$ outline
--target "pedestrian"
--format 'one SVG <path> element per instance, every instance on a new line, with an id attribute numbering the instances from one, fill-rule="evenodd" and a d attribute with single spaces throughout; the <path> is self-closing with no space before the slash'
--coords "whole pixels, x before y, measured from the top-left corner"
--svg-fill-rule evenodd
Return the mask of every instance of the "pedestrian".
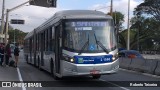
<path id="1" fill-rule="evenodd" d="M 4 64 L 3 63 L 4 55 L 4 46 L 1 42 L 0 47 L 0 65 Z"/>
<path id="2" fill-rule="evenodd" d="M 16 44 L 14 51 L 15 63 L 15 67 L 17 67 L 19 55 L 20 49 L 19 51 L 18 44 Z"/>
<path id="3" fill-rule="evenodd" d="M 2 42 L 0 45 L 0 65 L 4 64 L 3 63 L 4 55 L 4 46 Z"/>
<path id="4" fill-rule="evenodd" d="M 9 65 L 9 59 L 11 56 L 11 51 L 10 44 L 7 44 L 5 50 L 5 61 L 7 68 Z"/>

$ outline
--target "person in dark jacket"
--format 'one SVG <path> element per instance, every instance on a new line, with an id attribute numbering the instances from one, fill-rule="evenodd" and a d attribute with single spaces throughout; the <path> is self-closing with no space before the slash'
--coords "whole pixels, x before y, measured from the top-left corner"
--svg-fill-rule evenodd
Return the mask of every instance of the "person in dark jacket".
<path id="1" fill-rule="evenodd" d="M 0 65 L 4 64 L 3 63 L 4 55 L 4 45 L 2 44 L 0 44 Z"/>
<path id="2" fill-rule="evenodd" d="M 5 48 L 5 60 L 6 66 L 9 66 L 9 59 L 11 56 L 11 51 L 10 44 L 7 44 Z"/>
<path id="3" fill-rule="evenodd" d="M 15 62 L 15 67 L 17 67 L 19 55 L 20 50 L 19 49 L 17 43 L 16 46 L 14 50 Z"/>

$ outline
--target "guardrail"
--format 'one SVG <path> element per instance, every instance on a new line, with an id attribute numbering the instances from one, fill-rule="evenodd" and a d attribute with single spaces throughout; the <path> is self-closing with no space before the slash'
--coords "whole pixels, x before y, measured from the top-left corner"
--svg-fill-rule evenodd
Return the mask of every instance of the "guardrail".
<path id="1" fill-rule="evenodd" d="M 160 55 L 158 54 L 140 54 L 146 59 L 155 59 L 160 60 Z"/>
<path id="2" fill-rule="evenodd" d="M 122 57 L 119 59 L 120 63 L 120 68 L 132 70 L 137 71 L 144 73 L 149 73 L 155 75 L 160 75 L 160 60 L 156 59 L 140 59 L 134 58 L 134 59 Z"/>

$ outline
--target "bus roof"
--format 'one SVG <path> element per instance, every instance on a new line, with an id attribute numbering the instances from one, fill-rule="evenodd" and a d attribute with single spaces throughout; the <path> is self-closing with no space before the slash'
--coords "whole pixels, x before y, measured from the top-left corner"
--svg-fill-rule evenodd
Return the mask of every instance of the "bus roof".
<path id="1" fill-rule="evenodd" d="M 85 19 L 94 18 L 111 18 L 111 16 L 106 17 L 108 16 L 102 12 L 93 10 L 63 10 L 65 11 L 60 11 L 56 13 L 53 17 L 55 16 L 60 17 L 66 19 L 74 19 L 81 18 Z"/>
<path id="2" fill-rule="evenodd" d="M 60 11 L 55 13 L 52 17 L 41 25 L 39 27 L 35 28 L 35 30 L 37 33 L 43 30 L 44 30 L 50 26 L 56 23 L 62 19 L 112 19 L 112 17 L 108 15 L 107 15 L 104 13 L 99 11 L 91 10 L 63 10 L 65 11 Z M 28 33 L 30 34 L 25 37 L 26 38 L 30 37 L 33 33 L 34 32 L 30 33 Z"/>
<path id="3" fill-rule="evenodd" d="M 25 36 L 24 40 L 30 37 L 34 34 L 34 30 L 30 32 Z"/>

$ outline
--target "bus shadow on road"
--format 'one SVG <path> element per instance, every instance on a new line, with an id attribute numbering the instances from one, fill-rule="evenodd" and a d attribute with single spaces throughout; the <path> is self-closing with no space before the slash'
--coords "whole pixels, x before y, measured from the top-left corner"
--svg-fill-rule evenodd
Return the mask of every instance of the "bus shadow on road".
<path id="1" fill-rule="evenodd" d="M 43 87 L 115 87 L 115 86 L 111 84 L 104 81 L 100 81 L 86 80 L 76 80 L 70 79 L 72 80 L 66 80 L 52 81 L 47 81 L 47 83 L 45 83 L 44 82 Z"/>
<path id="2" fill-rule="evenodd" d="M 48 85 L 46 82 L 46 86 L 49 86 L 47 85 L 54 87 L 115 87 L 115 86 L 104 81 L 103 81 L 97 79 L 93 79 L 92 77 L 85 76 L 81 76 L 83 77 L 63 77 L 62 79 L 54 81 L 49 81 Z"/>

